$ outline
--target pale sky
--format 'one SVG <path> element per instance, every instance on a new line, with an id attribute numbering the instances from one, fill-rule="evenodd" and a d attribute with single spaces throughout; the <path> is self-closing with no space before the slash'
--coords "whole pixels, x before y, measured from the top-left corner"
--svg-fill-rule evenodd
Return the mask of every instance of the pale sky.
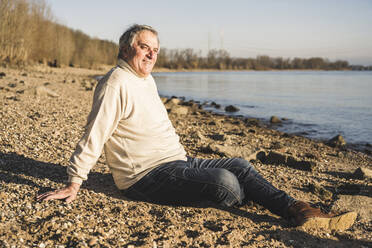
<path id="1" fill-rule="evenodd" d="M 175 0 L 141 1 L 111 0 L 47 0 L 58 22 L 74 29 L 78 29 L 91 36 L 116 42 L 124 30 L 134 23 L 152 25 L 159 33 L 161 47 L 170 48 L 192 48 L 196 51 L 201 51 L 204 56 L 208 49 L 218 49 L 222 48 L 228 51 L 232 57 L 255 57 L 259 55 L 267 55 L 273 57 L 323 57 L 331 60 L 342 59 L 348 60 L 352 64 L 372 65 L 372 0 L 227 0 Z"/>

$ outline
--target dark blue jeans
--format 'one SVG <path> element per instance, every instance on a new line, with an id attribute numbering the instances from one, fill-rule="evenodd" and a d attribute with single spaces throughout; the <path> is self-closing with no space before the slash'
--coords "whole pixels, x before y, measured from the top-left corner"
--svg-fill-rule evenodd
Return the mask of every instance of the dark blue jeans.
<path id="1" fill-rule="evenodd" d="M 137 200 L 155 202 L 168 204 L 171 203 L 185 203 L 205 200 L 209 200 L 228 207 L 239 204 L 243 204 L 250 200 L 263 206 L 279 216 L 286 217 L 287 208 L 296 201 L 283 191 L 279 190 L 261 176 L 250 163 L 245 160 L 240 158 L 218 159 L 202 159 L 189 157 L 187 161 L 178 160 L 163 164 L 155 168 L 124 192 L 127 197 Z"/>

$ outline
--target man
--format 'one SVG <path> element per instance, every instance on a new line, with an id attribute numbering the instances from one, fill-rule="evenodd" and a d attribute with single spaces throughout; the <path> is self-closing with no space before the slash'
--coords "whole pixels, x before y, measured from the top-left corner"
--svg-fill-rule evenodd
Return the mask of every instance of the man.
<path id="1" fill-rule="evenodd" d="M 118 66 L 110 70 L 100 81 L 95 90 L 92 109 L 89 115 L 85 132 L 70 160 L 70 165 L 67 170 L 69 181 L 67 186 L 59 190 L 44 193 L 38 196 L 38 200 L 65 199 L 67 203 L 75 200 L 81 184 L 97 161 L 103 148 L 116 185 L 127 197 L 138 200 L 168 203 L 201 200 L 210 200 L 227 207 L 244 203 L 251 200 L 260 204 L 276 214 L 291 221 L 297 226 L 316 221 L 319 225 L 332 229 L 332 223 L 343 220 L 345 229 L 351 226 L 356 218 L 355 213 L 348 213 L 337 217 L 324 213 L 304 202 L 297 201 L 265 180 L 246 160 L 238 158 L 208 160 L 188 157 L 168 117 L 167 112 L 159 97 L 155 83 L 150 73 L 154 67 L 159 50 L 159 42 L 157 33 L 152 27 L 143 25 L 133 25 L 121 36 L 119 44 Z"/>

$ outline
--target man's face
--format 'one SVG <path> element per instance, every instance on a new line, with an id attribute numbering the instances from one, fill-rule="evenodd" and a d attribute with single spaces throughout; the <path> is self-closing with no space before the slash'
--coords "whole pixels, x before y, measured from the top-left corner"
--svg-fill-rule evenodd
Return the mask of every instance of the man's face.
<path id="1" fill-rule="evenodd" d="M 136 72 L 140 77 L 144 77 L 148 76 L 151 72 L 156 62 L 159 49 L 159 45 L 158 40 L 156 35 L 149 31 L 145 30 L 137 34 L 134 40 L 132 47 L 127 50 L 124 54 L 124 58 L 127 62 Z"/>

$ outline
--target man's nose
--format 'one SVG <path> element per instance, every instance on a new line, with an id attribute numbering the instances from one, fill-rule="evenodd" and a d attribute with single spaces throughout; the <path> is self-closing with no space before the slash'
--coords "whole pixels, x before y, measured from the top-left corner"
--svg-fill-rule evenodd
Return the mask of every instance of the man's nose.
<path id="1" fill-rule="evenodd" d="M 154 55 L 154 52 L 151 50 L 149 50 L 146 56 L 150 59 L 152 59 Z"/>

